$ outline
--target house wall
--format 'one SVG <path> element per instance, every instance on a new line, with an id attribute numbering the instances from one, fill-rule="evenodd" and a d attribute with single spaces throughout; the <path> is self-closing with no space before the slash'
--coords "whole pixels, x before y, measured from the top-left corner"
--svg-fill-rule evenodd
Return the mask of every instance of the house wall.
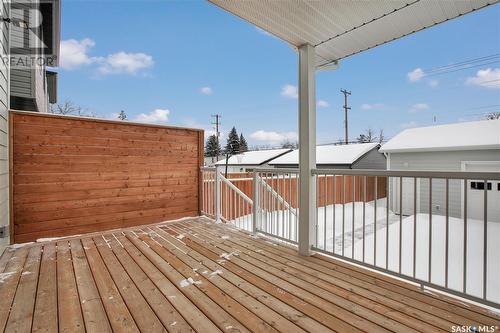
<path id="1" fill-rule="evenodd" d="M 401 153 L 390 153 L 388 161 L 388 169 L 393 170 L 404 170 L 408 171 L 412 170 L 425 171 L 461 171 L 462 161 L 500 161 L 500 149 L 495 150 L 458 151 L 440 152 L 423 152 Z M 457 217 L 462 217 L 462 201 L 463 183 L 459 180 L 451 180 L 449 183 L 449 202 L 450 216 Z M 434 179 L 432 185 L 432 210 L 433 214 L 445 214 L 445 181 L 441 179 Z M 418 189 L 417 212 L 429 213 L 429 181 L 425 179 L 420 179 L 417 184 Z M 395 180 L 391 178 L 391 193 L 396 194 L 391 196 L 391 206 L 393 210 L 399 210 L 396 198 L 399 198 L 399 186 Z M 413 197 L 413 181 L 410 185 L 403 188 L 403 194 Z"/>
<path id="2" fill-rule="evenodd" d="M 11 85 L 12 107 L 14 109 L 30 111 L 36 111 L 44 113 L 48 111 L 48 98 L 46 81 L 45 66 L 14 66 L 11 71 Z M 29 41 L 29 30 L 20 27 L 12 26 L 11 39 L 12 46 L 17 50 L 21 49 L 18 55 L 23 55 L 32 56 L 30 48 L 22 49 L 22 45 L 29 44 L 24 42 Z M 33 4 L 29 4 L 25 1 L 13 0 L 17 8 L 33 8 Z M 13 11 L 12 16 L 17 19 L 26 19 L 21 11 Z M 35 39 L 36 45 L 32 45 L 38 47 L 40 43 L 39 39 Z M 33 19 L 39 19 L 35 14 Z M 39 22 L 32 22 L 35 25 Z"/>
<path id="3" fill-rule="evenodd" d="M 0 227 L 9 225 L 9 137 L 9 124 L 8 120 L 9 98 L 9 67 L 0 62 Z M 3 21 L 0 25 L 0 55 L 3 59 L 8 53 L 9 47 L 9 25 Z M 8 1 L 4 0 L 0 0 L 1 14 L 8 17 L 9 13 L 9 8 Z M 9 242 L 9 237 L 0 238 L 0 255 L 3 251 L 3 249 Z"/>
<path id="4" fill-rule="evenodd" d="M 199 216 L 199 168 L 203 163 L 203 131 L 160 126 L 152 126 L 122 122 L 58 116 L 37 113 L 11 112 L 13 128 L 13 217 L 15 242 L 33 241 L 37 238 L 63 236 L 159 222 L 189 216 Z"/>
<path id="5" fill-rule="evenodd" d="M 27 98 L 32 98 L 34 97 L 32 81 L 33 77 L 33 69 L 26 67 L 16 66 L 11 69 L 11 92 L 12 96 Z M 27 41 L 29 37 L 29 30 L 13 25 L 11 27 L 11 47 L 15 47 L 17 49 L 21 49 L 26 39 Z M 24 14 L 20 11 L 14 10 L 11 15 L 13 19 L 25 20 Z M 14 0 L 11 2 L 16 4 L 16 7 L 29 9 L 30 5 L 26 2 L 23 2 Z M 30 55 L 30 49 L 26 49 L 18 53 Z"/>
<path id="6" fill-rule="evenodd" d="M 384 154 L 379 152 L 378 149 L 373 149 L 359 159 L 352 165 L 352 169 L 370 169 L 385 170 L 387 166 L 386 158 Z"/>

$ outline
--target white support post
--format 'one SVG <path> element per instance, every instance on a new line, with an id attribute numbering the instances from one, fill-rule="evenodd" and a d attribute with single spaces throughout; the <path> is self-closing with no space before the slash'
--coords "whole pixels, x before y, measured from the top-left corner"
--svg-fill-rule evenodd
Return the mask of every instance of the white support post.
<path id="1" fill-rule="evenodd" d="M 254 234 L 257 232 L 257 228 L 259 224 L 259 210 L 260 212 L 259 205 L 259 187 L 258 180 L 259 182 L 259 177 L 256 171 L 254 169 L 253 174 L 253 202 L 252 231 Z"/>
<path id="2" fill-rule="evenodd" d="M 316 108 L 315 73 L 315 51 L 313 46 L 306 44 L 299 47 L 299 168 L 300 182 L 299 205 L 299 225 L 298 240 L 299 254 L 307 256 L 312 254 L 311 247 L 316 241 L 316 184 L 315 179 L 312 174 L 312 170 L 316 168 Z"/>
<path id="3" fill-rule="evenodd" d="M 216 167 L 215 172 L 215 188 L 214 186 L 215 194 L 214 192 L 215 198 L 215 219 L 216 223 L 220 223 L 222 221 L 221 218 L 221 181 L 218 167 Z"/>

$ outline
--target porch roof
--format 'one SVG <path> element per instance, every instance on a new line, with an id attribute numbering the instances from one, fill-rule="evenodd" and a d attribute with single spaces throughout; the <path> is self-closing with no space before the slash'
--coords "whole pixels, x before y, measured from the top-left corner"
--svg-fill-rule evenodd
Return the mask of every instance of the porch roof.
<path id="1" fill-rule="evenodd" d="M 287 42 L 293 47 L 309 44 L 315 47 L 316 55 L 316 66 L 321 67 L 355 54 L 405 36 L 496 3 L 499 0 L 443 1 L 432 1 L 416 0 L 344 1 L 340 0 L 326 1 L 304 1 L 294 0 L 286 1 L 264 0 L 207 0 L 212 3 L 232 13 Z"/>

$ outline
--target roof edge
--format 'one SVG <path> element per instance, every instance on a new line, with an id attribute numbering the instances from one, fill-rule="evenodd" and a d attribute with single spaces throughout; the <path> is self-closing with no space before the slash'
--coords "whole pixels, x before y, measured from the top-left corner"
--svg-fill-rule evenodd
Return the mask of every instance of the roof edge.
<path id="1" fill-rule="evenodd" d="M 487 145 L 465 146 L 444 147 L 422 148 L 404 148 L 392 149 L 388 148 L 384 149 L 383 146 L 379 151 L 383 153 L 394 153 L 417 152 L 429 152 L 448 151 L 481 150 L 489 150 L 500 149 L 500 143 L 498 144 Z"/>

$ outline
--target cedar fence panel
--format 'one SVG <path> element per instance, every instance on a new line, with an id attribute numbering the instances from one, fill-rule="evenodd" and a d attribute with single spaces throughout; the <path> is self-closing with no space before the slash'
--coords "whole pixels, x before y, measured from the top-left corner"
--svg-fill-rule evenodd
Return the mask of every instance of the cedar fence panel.
<path id="1" fill-rule="evenodd" d="M 353 188 L 355 189 L 354 194 L 354 201 L 361 202 L 365 201 L 364 190 L 364 176 L 333 176 L 331 176 L 326 176 L 326 182 L 324 176 L 320 176 L 317 180 L 317 203 L 318 207 L 353 202 Z M 221 210 L 222 214 L 226 219 L 231 220 L 246 215 L 252 214 L 252 208 L 247 205 L 242 205 L 237 196 L 232 195 L 226 184 L 221 182 Z M 281 177 L 279 180 L 275 177 L 266 179 L 267 184 L 287 202 L 294 208 L 298 208 L 297 178 L 285 176 L 285 178 Z M 243 174 L 228 174 L 228 179 L 240 190 L 253 200 L 253 177 L 251 173 Z M 375 200 L 375 177 L 366 176 L 366 203 Z M 387 195 L 387 177 L 377 177 L 377 199 L 385 198 Z M 285 209 L 279 204 L 275 203 L 275 207 L 265 206 L 270 210 L 278 210 Z M 263 198 L 260 198 L 260 205 L 263 205 Z M 345 184 L 345 194 L 343 186 L 343 177 Z M 334 193 L 334 178 L 335 177 L 335 196 Z M 206 195 L 213 195 L 211 192 Z"/>
<path id="2" fill-rule="evenodd" d="M 12 124 L 11 145 L 13 158 L 11 162 L 13 191 L 11 212 L 15 242 L 33 241 L 39 238 L 65 236 L 158 222 L 190 216 L 199 216 L 200 166 L 203 162 L 203 130 L 198 130 L 93 119 L 11 111 L 10 115 Z"/>

